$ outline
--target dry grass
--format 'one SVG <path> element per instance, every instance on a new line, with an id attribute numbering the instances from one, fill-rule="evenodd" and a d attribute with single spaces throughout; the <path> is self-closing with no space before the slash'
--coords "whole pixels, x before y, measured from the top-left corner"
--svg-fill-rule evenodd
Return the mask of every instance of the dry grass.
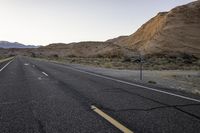
<path id="1" fill-rule="evenodd" d="M 50 57 L 52 58 L 45 58 L 45 59 L 57 61 L 67 63 L 80 64 L 93 66 L 107 68 L 120 69 L 139 70 L 141 65 L 139 60 L 137 58 L 133 59 L 121 58 L 79 58 L 75 57 L 69 58 L 70 57 L 60 58 L 56 58 Z M 200 59 L 196 59 L 191 62 L 188 62 L 188 60 L 190 61 L 193 59 L 189 59 L 171 58 L 164 58 L 151 57 L 153 58 L 148 58 L 144 59 L 143 68 L 145 70 L 200 70 Z"/>
<path id="2" fill-rule="evenodd" d="M 8 58 L 4 57 L 0 57 L 0 63 L 6 61 L 13 59 L 15 57 L 6 57 Z"/>

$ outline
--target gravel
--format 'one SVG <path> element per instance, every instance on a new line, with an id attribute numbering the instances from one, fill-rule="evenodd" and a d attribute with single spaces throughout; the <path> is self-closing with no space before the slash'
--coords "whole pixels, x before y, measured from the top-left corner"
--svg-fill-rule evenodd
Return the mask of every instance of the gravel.
<path id="1" fill-rule="evenodd" d="M 140 71 L 136 70 L 118 70 L 114 69 L 102 68 L 90 66 L 75 64 L 69 64 L 73 67 L 84 70 L 96 73 L 113 77 L 118 78 L 125 80 L 138 82 L 142 82 L 156 85 L 161 86 L 168 89 L 175 89 L 184 91 L 200 95 L 200 71 L 196 71 L 192 70 L 193 71 L 186 70 L 188 71 L 182 70 L 165 70 L 161 71 L 155 70 L 144 70 L 143 73 L 143 81 L 140 80 Z"/>

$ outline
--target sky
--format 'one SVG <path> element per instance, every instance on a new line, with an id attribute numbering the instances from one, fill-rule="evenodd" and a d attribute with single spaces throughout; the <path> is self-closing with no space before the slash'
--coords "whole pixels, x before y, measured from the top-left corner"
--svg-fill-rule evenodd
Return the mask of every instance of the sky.
<path id="1" fill-rule="evenodd" d="M 153 17 L 159 12 L 168 11 L 174 7 L 188 3 L 195 0 L 125 0 L 0 0 L 0 40 L 8 41 L 13 42 L 18 42 L 29 45 L 47 45 L 51 43 L 58 43 L 60 42 L 65 43 L 85 41 L 103 41 L 123 35 L 129 35 L 133 33 L 143 24 Z"/>

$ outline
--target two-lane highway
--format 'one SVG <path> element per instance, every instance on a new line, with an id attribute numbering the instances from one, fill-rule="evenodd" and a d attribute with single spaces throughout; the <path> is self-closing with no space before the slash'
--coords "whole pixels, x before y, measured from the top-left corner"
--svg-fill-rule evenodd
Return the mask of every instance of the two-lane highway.
<path id="1" fill-rule="evenodd" d="M 138 86 L 128 82 L 99 75 L 78 70 L 68 65 L 58 64 L 45 61 L 34 60 L 26 57 L 17 57 L 5 67 L 5 64 L 0 66 L 4 68 L 0 73 L 0 132 L 7 133 L 31 132 L 42 133 L 49 133 L 84 132 L 103 132 L 101 133 L 112 132 L 112 133 L 124 131 L 138 133 L 181 133 L 200 133 L 200 100 L 195 96 L 187 96 L 187 94 L 180 95 L 175 92 L 169 92 L 154 88 Z"/>

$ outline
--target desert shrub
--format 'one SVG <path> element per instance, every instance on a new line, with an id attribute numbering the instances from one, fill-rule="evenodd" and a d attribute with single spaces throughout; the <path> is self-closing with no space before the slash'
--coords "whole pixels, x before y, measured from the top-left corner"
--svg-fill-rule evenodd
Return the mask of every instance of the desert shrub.
<path id="1" fill-rule="evenodd" d="M 138 63 L 142 62 L 141 61 L 141 59 L 140 58 L 137 58 L 133 59 L 133 62 Z M 143 59 L 143 61 L 144 61 L 144 60 Z"/>
<path id="2" fill-rule="evenodd" d="M 57 54 L 53 54 L 52 57 L 57 58 L 60 56 Z"/>
<path id="3" fill-rule="evenodd" d="M 77 55 L 71 54 L 69 55 L 68 56 L 68 57 L 73 58 L 77 57 L 75 56 Z"/>
<path id="4" fill-rule="evenodd" d="M 111 58 L 120 58 L 121 56 L 117 54 L 112 54 L 108 57 Z"/>
<path id="5" fill-rule="evenodd" d="M 196 62 L 196 64 L 200 66 L 200 60 L 199 58 Z"/>
<path id="6" fill-rule="evenodd" d="M 36 54 L 32 52 L 31 55 L 31 57 L 34 57 L 35 59 L 36 55 Z"/>
<path id="7" fill-rule="evenodd" d="M 176 78 L 178 76 L 176 75 L 172 75 L 173 78 Z"/>
<path id="8" fill-rule="evenodd" d="M 70 62 L 71 63 L 73 63 L 77 60 L 74 59 L 73 58 Z"/>
<path id="9" fill-rule="evenodd" d="M 183 62 L 187 64 L 193 63 L 193 62 L 197 61 L 198 58 L 193 55 L 188 54 L 184 53 L 182 54 L 181 55 L 181 59 L 182 57 L 184 61 Z"/>
<path id="10" fill-rule="evenodd" d="M 157 83 L 154 81 L 150 81 L 152 80 L 148 81 L 148 83 L 155 84 Z"/>
<path id="11" fill-rule="evenodd" d="M 104 67 L 108 68 L 112 68 L 113 66 L 111 63 L 107 62 L 104 64 Z"/>
<path id="12" fill-rule="evenodd" d="M 131 62 L 131 57 L 125 56 L 122 61 L 123 62 Z"/>
<path id="13" fill-rule="evenodd" d="M 101 54 L 99 54 L 95 57 L 99 58 L 103 58 L 105 57 Z"/>
<path id="14" fill-rule="evenodd" d="M 12 57 L 16 55 L 13 54 L 9 54 L 8 57 Z"/>

